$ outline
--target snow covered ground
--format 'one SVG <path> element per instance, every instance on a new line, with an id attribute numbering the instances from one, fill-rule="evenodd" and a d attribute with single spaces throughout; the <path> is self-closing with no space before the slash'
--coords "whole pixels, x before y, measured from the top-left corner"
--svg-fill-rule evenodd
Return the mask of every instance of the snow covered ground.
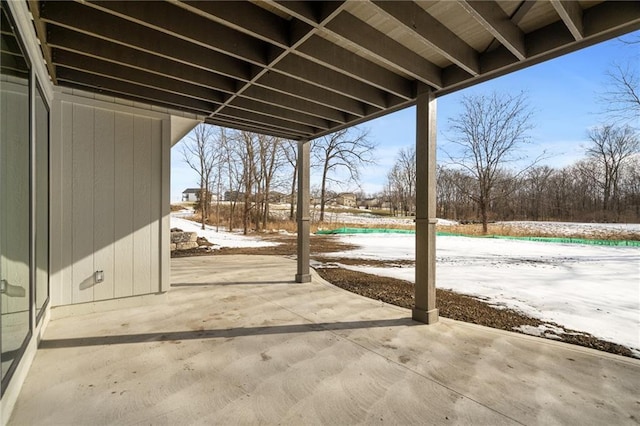
<path id="1" fill-rule="evenodd" d="M 185 232 L 197 232 L 198 236 L 206 238 L 210 242 L 214 244 L 213 248 L 218 249 L 224 247 L 265 247 L 277 245 L 277 243 L 263 241 L 260 237 L 246 236 L 239 232 L 227 232 L 224 227 L 220 227 L 219 233 L 214 226 L 205 226 L 205 230 L 201 230 L 201 225 L 195 222 L 186 219 L 180 216 L 187 215 L 186 213 L 177 212 L 171 214 L 170 223 L 170 228 L 178 228 Z M 188 211 L 188 216 L 193 213 Z"/>
<path id="2" fill-rule="evenodd" d="M 496 305 L 512 308 L 539 319 L 557 323 L 568 328 L 589 333 L 597 337 L 627 346 L 640 356 L 640 250 L 636 247 L 615 247 L 459 237 L 439 236 L 437 240 L 437 287 L 480 298 Z M 359 234 L 338 237 L 341 241 L 359 246 L 354 250 L 332 253 L 330 257 L 388 260 L 413 260 L 415 255 L 413 235 L 393 234 Z M 414 282 L 415 267 L 375 267 L 342 265 L 346 268 Z M 530 330 L 532 335 L 540 330 Z"/>
<path id="3" fill-rule="evenodd" d="M 444 236 L 438 236 L 437 241 L 437 287 L 480 298 L 498 306 L 508 307 L 544 321 L 554 322 L 568 328 L 589 333 L 597 337 L 627 346 L 640 358 L 640 247 L 617 247 Z M 339 240 L 356 245 L 358 249 L 330 254 L 333 259 L 337 257 L 394 261 L 415 259 L 414 235 L 398 234 L 360 234 L 336 236 Z M 245 236 L 238 232 L 215 231 L 215 227 L 208 226 L 205 231 L 200 230 L 200 225 L 180 217 L 191 213 L 187 211 L 171 213 L 171 227 L 194 232 L 220 247 L 267 247 L 275 244 L 253 236 Z M 604 228 L 635 232 L 640 231 L 640 225 L 565 224 L 561 223 L 526 222 L 536 229 L 551 229 L 559 234 L 566 228 L 568 233 L 593 228 L 596 233 Z M 414 282 L 415 267 L 403 266 L 375 267 L 342 265 L 342 267 Z M 532 328 L 521 330 L 530 334 L 546 334 L 554 328 L 546 326 L 542 329 Z"/>

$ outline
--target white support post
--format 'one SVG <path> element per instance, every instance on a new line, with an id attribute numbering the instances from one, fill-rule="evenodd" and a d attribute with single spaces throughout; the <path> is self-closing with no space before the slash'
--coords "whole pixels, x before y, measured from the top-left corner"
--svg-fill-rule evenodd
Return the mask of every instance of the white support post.
<path id="1" fill-rule="evenodd" d="M 436 262 L 436 248 L 435 244 L 436 222 L 436 100 L 431 89 L 423 85 L 419 90 L 416 109 L 416 262 L 415 289 L 415 305 L 412 312 L 412 319 L 427 324 L 432 324 L 438 321 L 438 310 L 436 306 L 435 272 Z"/>
<path id="2" fill-rule="evenodd" d="M 297 202 L 297 273 L 295 277 L 295 281 L 301 283 L 311 282 L 311 278 L 309 266 L 310 246 L 310 217 L 309 213 L 310 197 L 310 142 L 307 140 L 298 140 L 298 179 Z"/>

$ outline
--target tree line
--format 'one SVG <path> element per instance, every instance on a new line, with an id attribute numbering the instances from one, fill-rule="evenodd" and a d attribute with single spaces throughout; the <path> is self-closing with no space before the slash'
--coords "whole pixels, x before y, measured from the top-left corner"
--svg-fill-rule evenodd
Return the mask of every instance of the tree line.
<path id="1" fill-rule="evenodd" d="M 270 219 L 270 205 L 275 202 L 289 202 L 289 220 L 294 220 L 297 188 L 297 142 L 276 137 L 200 124 L 191 133 L 182 144 L 182 156 L 185 163 L 198 174 L 199 182 L 198 200 L 195 207 L 200 213 L 202 230 L 212 218 L 219 225 L 222 219 L 230 230 L 241 226 L 245 234 L 250 229 L 265 229 Z M 320 221 L 324 221 L 325 205 L 335 196 L 331 189 L 343 184 L 356 185 L 361 167 L 374 161 L 375 144 L 369 141 L 367 132 L 357 127 L 340 131 L 311 141 L 311 153 L 312 167 L 318 170 L 321 177 L 317 192 L 320 208 Z"/>
<path id="2" fill-rule="evenodd" d="M 542 220 L 565 221 L 640 222 L 640 136 L 631 126 L 611 124 L 593 128 L 588 132 L 589 144 L 584 147 L 584 158 L 560 169 L 540 164 L 537 158 L 516 169 L 509 167 L 509 162 L 515 160 L 510 151 L 525 141 L 517 131 L 503 132 L 512 136 L 503 141 L 495 135 L 482 139 L 475 130 L 471 139 L 457 138 L 467 142 L 456 156 L 450 154 L 448 163 L 438 165 L 436 190 L 438 217 L 466 222 L 487 223 L 494 220 Z M 183 159 L 199 174 L 202 194 L 196 208 L 202 212 L 202 224 L 213 215 L 230 228 L 265 229 L 270 219 L 270 203 L 289 203 L 289 219 L 294 220 L 297 185 L 297 142 L 240 131 L 236 131 L 202 124 L 195 129 L 188 142 L 183 144 Z M 366 132 L 356 129 L 337 133 L 314 141 L 312 145 L 313 165 L 321 176 L 320 183 L 311 191 L 320 209 L 319 221 L 323 221 L 326 204 L 337 196 L 336 186 L 345 175 L 350 182 L 357 183 L 362 166 L 374 161 L 374 145 L 368 141 Z M 377 207 L 388 210 L 389 214 L 409 216 L 415 214 L 416 165 L 414 147 L 399 150 L 382 192 L 367 197 L 378 200 Z M 494 95 L 476 96 L 466 102 L 508 105 L 518 109 L 522 95 Z M 510 126 L 498 120 L 484 127 L 496 129 Z M 453 122 L 469 120 L 470 111 L 466 111 Z M 497 117 L 501 114 L 485 114 L 490 107 L 484 105 L 483 117 Z M 228 198 L 222 206 L 210 197 L 215 194 L 218 199 Z M 355 191 L 360 198 L 366 198 L 362 191 Z M 504 116 L 513 118 L 519 115 L 512 113 Z"/>
<path id="3" fill-rule="evenodd" d="M 514 142 L 515 130 L 507 141 L 500 142 L 498 135 L 483 138 L 475 127 L 468 128 L 469 134 L 456 140 L 462 144 L 462 152 L 448 157 L 448 162 L 438 165 L 436 191 L 439 218 L 483 223 L 485 232 L 487 223 L 494 220 L 528 220 L 622 222 L 640 222 L 640 135 L 629 125 L 603 125 L 592 129 L 588 133 L 589 143 L 584 149 L 584 158 L 560 169 L 540 164 L 544 156 L 526 162 L 518 168 L 509 168 L 509 162 L 515 160 L 510 151 L 525 140 Z M 404 148 L 399 151 L 394 164 L 387 176 L 387 181 L 381 197 L 393 214 L 413 214 L 415 207 L 415 148 Z M 485 124 L 479 127 L 504 130 L 511 124 L 498 121 Z M 478 96 L 465 100 L 472 103 L 488 102 L 486 98 Z M 513 97 L 504 94 L 501 105 L 509 104 Z M 494 114 L 475 118 L 487 121 Z M 470 111 L 465 111 L 462 120 L 468 120 Z M 513 117 L 518 115 L 510 114 L 502 117 Z"/>
<path id="4" fill-rule="evenodd" d="M 489 220 L 540 220 L 618 222 L 640 222 L 640 135 L 637 128 L 640 117 L 640 76 L 637 53 L 624 64 L 612 64 L 606 74 L 607 79 L 602 92 L 595 95 L 601 107 L 600 115 L 601 123 L 589 129 L 583 158 L 566 167 L 558 168 L 543 165 L 546 152 L 535 158 L 524 157 L 522 148 L 531 142 L 528 135 L 533 123 L 533 116 L 526 94 L 497 93 L 465 96 L 462 100 L 462 112 L 449 121 L 450 140 L 443 152 L 446 160 L 437 167 L 437 204 L 439 217 L 467 221 L 480 221 L 486 233 Z M 410 213 L 415 207 L 415 149 L 401 149 L 390 172 L 382 195 L 389 205 L 392 212 Z M 640 43 L 640 37 L 620 41 L 635 47 Z"/>

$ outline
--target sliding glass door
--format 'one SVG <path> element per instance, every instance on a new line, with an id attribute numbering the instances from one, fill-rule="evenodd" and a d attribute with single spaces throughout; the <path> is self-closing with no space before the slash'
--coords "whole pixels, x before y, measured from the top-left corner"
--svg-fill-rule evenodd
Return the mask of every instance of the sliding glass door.
<path id="1" fill-rule="evenodd" d="M 30 203 L 31 194 L 30 168 L 30 75 L 28 63 L 23 54 L 18 38 L 12 28 L 5 4 L 2 2 L 2 47 L 0 65 L 0 296 L 1 366 L 3 390 L 12 372 L 20 358 L 31 333 L 31 283 L 30 252 L 31 248 Z"/>

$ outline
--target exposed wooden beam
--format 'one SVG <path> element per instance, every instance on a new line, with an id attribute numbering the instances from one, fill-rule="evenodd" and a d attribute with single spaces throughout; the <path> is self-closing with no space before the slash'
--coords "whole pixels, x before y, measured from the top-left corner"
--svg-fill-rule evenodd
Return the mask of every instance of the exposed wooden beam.
<path id="1" fill-rule="evenodd" d="M 308 135 L 304 135 L 294 132 L 289 132 L 267 126 L 260 126 L 254 123 L 247 123 L 242 120 L 236 120 L 223 118 L 218 116 L 208 117 L 203 120 L 209 124 L 242 131 L 246 131 L 278 137 L 285 139 L 289 139 L 296 140 L 302 137 L 308 137 Z"/>
<path id="2" fill-rule="evenodd" d="M 121 99 L 139 103 L 143 103 L 149 105 L 153 105 L 175 111 L 181 111 L 200 116 L 206 115 L 208 111 L 202 111 L 184 106 L 165 103 L 158 101 L 151 102 L 129 93 L 122 93 L 103 88 L 97 89 L 90 85 L 86 85 L 72 81 L 64 81 L 60 80 L 60 86 L 80 90 L 91 93 L 98 93 L 102 95 Z"/>
<path id="3" fill-rule="evenodd" d="M 41 3 L 40 11 L 42 19 L 49 24 L 53 24 L 59 26 L 153 54 L 181 62 L 187 65 L 195 66 L 237 79 L 249 80 L 251 76 L 250 65 L 242 61 L 152 29 L 147 28 L 112 15 L 72 2 L 54 2 Z M 62 37 L 72 37 L 74 33 L 55 34 L 55 28 L 48 27 L 48 41 L 52 44 L 62 46 L 67 42 Z"/>
<path id="4" fill-rule="evenodd" d="M 291 44 L 289 33 L 289 21 L 281 18 L 249 2 L 243 2 L 237 1 L 233 3 L 233 7 L 221 7 L 220 3 L 209 1 L 203 1 L 181 0 L 174 3 L 190 11 L 201 15 L 209 19 L 229 27 L 235 30 L 259 39 L 282 46 L 287 46 Z"/>
<path id="5" fill-rule="evenodd" d="M 438 97 L 505 74 L 522 69 L 527 67 L 600 42 L 640 29 L 640 2 L 604 2 L 583 11 L 584 37 L 581 41 L 576 41 L 566 27 L 563 21 L 558 21 L 527 34 L 526 39 L 529 57 L 524 61 L 518 61 L 504 46 L 480 56 L 482 75 L 472 80 L 457 68 L 446 68 L 443 74 L 445 88 L 437 92 Z"/>
<path id="6" fill-rule="evenodd" d="M 327 135 L 343 129 L 351 127 L 368 122 L 369 121 L 406 108 L 415 105 L 415 99 L 410 101 L 403 101 L 396 104 L 387 109 L 376 112 L 372 112 L 371 114 L 361 118 L 353 117 L 345 124 L 337 125 L 327 130 L 314 133 L 312 137 L 313 139 Z"/>
<path id="7" fill-rule="evenodd" d="M 54 35 L 54 41 L 49 45 L 59 51 L 65 50 L 104 60 L 129 67 L 169 77 L 227 93 L 234 93 L 236 86 L 236 80 L 200 68 L 189 66 L 173 60 L 114 43 L 98 38 L 59 27 L 53 27 L 50 32 Z"/>
<path id="8" fill-rule="evenodd" d="M 286 120 L 291 122 L 321 129 L 326 129 L 330 127 L 329 123 L 327 121 L 317 117 L 307 115 L 298 111 L 294 111 L 289 109 L 285 109 L 271 104 L 265 103 L 250 99 L 237 96 L 229 106 L 246 111 L 252 111 L 264 115 L 275 118 Z"/>
<path id="9" fill-rule="evenodd" d="M 522 1 L 516 10 L 511 17 L 511 21 L 517 26 L 522 20 L 529 12 L 533 7 L 536 4 L 537 0 L 522 0 Z"/>
<path id="10" fill-rule="evenodd" d="M 228 106 L 237 96 L 241 96 L 243 92 L 249 88 L 259 80 L 273 73 L 271 71 L 275 65 L 292 53 L 296 48 L 315 33 L 318 27 L 324 25 L 324 21 L 332 19 L 334 15 L 339 13 L 343 8 L 345 3 L 336 1 L 328 5 L 320 5 L 316 4 L 311 8 L 320 10 L 328 14 L 321 16 L 318 26 L 313 26 L 305 33 L 297 34 L 295 39 L 290 45 L 283 49 L 280 49 L 272 45 L 266 51 L 268 65 L 258 70 L 252 76 L 251 81 L 239 87 L 236 93 L 229 98 L 226 103 L 216 109 L 211 115 L 215 115 Z"/>
<path id="11" fill-rule="evenodd" d="M 257 65 L 266 65 L 266 44 L 261 41 L 203 17 L 164 1 L 132 1 L 111 0 L 100 2 L 94 2 L 86 1 L 84 4 L 117 16 L 130 21 L 177 37 Z M 215 6 L 220 7 L 220 3 Z"/>
<path id="12" fill-rule="evenodd" d="M 305 21 L 315 27 L 317 24 L 321 24 L 333 15 L 339 13 L 347 2 L 343 0 L 337 1 L 316 1 L 286 0 L 269 0 L 270 4 L 298 19 Z"/>
<path id="13" fill-rule="evenodd" d="M 256 85 L 252 85 L 243 92 L 241 96 L 282 107 L 302 112 L 334 122 L 339 123 L 344 123 L 348 120 L 344 112 L 328 107 L 303 98 L 293 96 L 287 93 L 269 89 Z"/>
<path id="14" fill-rule="evenodd" d="M 58 66 L 57 69 L 58 77 L 61 82 L 75 83 L 81 85 L 87 90 L 98 92 L 107 91 L 114 94 L 127 96 L 141 102 L 152 104 L 170 105 L 181 109 L 199 113 L 208 113 L 214 109 L 217 105 L 211 103 L 165 92 L 157 89 L 141 86 L 131 83 L 117 80 L 102 76 L 96 75 Z"/>
<path id="15" fill-rule="evenodd" d="M 413 86 L 412 82 L 384 68 L 322 38 L 314 35 L 308 39 L 296 50 L 297 54 L 313 61 L 317 61 L 327 67 L 345 74 L 352 78 L 363 82 L 407 100 L 413 97 Z"/>
<path id="16" fill-rule="evenodd" d="M 489 32 L 505 46 L 518 60 L 522 60 L 526 59 L 527 55 L 523 32 L 513 23 L 500 7 L 493 1 L 482 1 L 458 0 L 459 4 L 477 21 Z"/>
<path id="17" fill-rule="evenodd" d="M 188 97 L 218 104 L 224 101 L 223 96 L 220 92 L 207 88 L 195 85 L 182 81 L 140 70 L 67 51 L 61 50 L 54 50 L 52 57 L 54 64 L 67 68 L 111 78 L 114 79 L 160 90 L 182 96 Z"/>
<path id="18" fill-rule="evenodd" d="M 311 135 L 317 132 L 319 129 L 295 123 L 285 120 L 269 116 L 256 111 L 245 111 L 232 106 L 226 105 L 224 108 L 215 113 L 212 117 L 231 118 L 243 120 L 247 123 L 253 123 L 258 126 L 265 126 L 277 129 L 287 132 L 297 133 L 301 135 Z"/>
<path id="19" fill-rule="evenodd" d="M 254 83 L 262 86 L 298 97 L 349 113 L 361 117 L 367 115 L 367 111 L 364 104 L 353 99 L 336 94 L 336 93 L 282 74 L 272 72 L 262 76 L 262 77 Z"/>
<path id="20" fill-rule="evenodd" d="M 327 29 L 365 50 L 370 55 L 385 63 L 389 66 L 422 82 L 436 88 L 442 88 L 441 69 L 416 53 L 350 14 L 346 13 L 341 13 L 327 24 Z"/>
<path id="21" fill-rule="evenodd" d="M 575 39 L 579 41 L 584 37 L 583 32 L 582 13 L 582 9 L 580 5 L 577 1 L 557 0 L 550 0 L 552 5 Z"/>
<path id="22" fill-rule="evenodd" d="M 385 93 L 380 90 L 358 80 L 351 79 L 343 74 L 319 65 L 311 61 L 301 57 L 293 55 L 288 55 L 280 60 L 272 69 L 289 76 L 306 82 L 368 104 L 378 108 L 385 108 L 387 101 Z"/>
<path id="23" fill-rule="evenodd" d="M 640 2 L 636 1 L 607 1 L 599 4 L 583 12 L 583 29 L 585 38 L 589 38 L 597 42 L 605 40 L 630 32 L 640 29 Z"/>
<path id="24" fill-rule="evenodd" d="M 226 93 L 234 93 L 237 86 L 236 81 L 203 69 L 190 66 L 162 57 L 73 31 L 59 27 L 51 27 L 50 32 L 53 36 L 53 42 L 51 46 L 57 49 L 58 57 L 64 50 L 111 62 L 144 71 L 168 77 Z M 278 92 L 255 86 L 245 96 L 252 99 L 336 122 L 344 122 L 345 118 L 344 114 L 327 107 Z M 149 76 L 148 81 L 155 82 L 155 76 Z M 87 62 L 90 67 L 92 62 Z"/>
<path id="25" fill-rule="evenodd" d="M 296 20 L 289 22 L 250 3 L 234 3 L 238 10 L 232 10 L 211 2 L 193 1 L 181 1 L 177 4 L 194 12 L 202 14 L 210 19 L 271 43 L 283 48 L 289 47 L 292 40 L 298 41 L 302 36 L 296 35 L 289 36 L 289 32 L 296 33 L 290 26 L 304 34 L 308 34 L 313 28 L 309 25 Z M 391 91 L 395 95 L 408 99 L 411 94 L 411 86 L 409 82 L 383 68 L 363 59 L 314 35 L 303 43 L 295 52 L 306 52 L 303 56 L 321 65 L 365 83 L 371 84 L 371 79 L 375 81 L 374 88 Z"/>
<path id="26" fill-rule="evenodd" d="M 418 37 L 431 48 L 473 76 L 477 76 L 479 72 L 478 52 L 461 39 L 454 33 L 441 23 L 426 12 L 415 3 L 411 1 L 382 1 L 378 0 L 373 3 L 384 13 L 393 19 L 414 35 Z"/>

